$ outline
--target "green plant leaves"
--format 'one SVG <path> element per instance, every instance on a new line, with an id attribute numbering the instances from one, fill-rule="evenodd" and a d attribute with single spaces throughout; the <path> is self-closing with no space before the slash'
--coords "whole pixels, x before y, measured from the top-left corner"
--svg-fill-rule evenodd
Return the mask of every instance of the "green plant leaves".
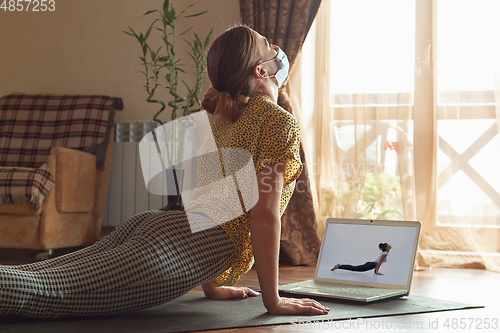
<path id="1" fill-rule="evenodd" d="M 186 30 L 178 35 L 179 37 L 185 34 L 190 31 L 193 27 L 192 25 L 191 27 Z"/>
<path id="2" fill-rule="evenodd" d="M 186 18 L 195 17 L 205 14 L 205 13 L 209 11 L 205 11 L 195 14 L 185 16 Z"/>
<path id="3" fill-rule="evenodd" d="M 145 16 L 155 12 L 159 12 L 156 10 L 152 10 L 147 12 L 142 16 Z"/>
<path id="4" fill-rule="evenodd" d="M 204 49 L 207 49 L 210 42 L 211 37 L 213 30 L 214 29 L 211 29 L 205 40 L 204 45 Z"/>
<path id="5" fill-rule="evenodd" d="M 155 23 L 159 20 L 157 19 L 153 21 L 148 30 L 144 38 L 145 42 L 147 40 Z"/>
<path id="6" fill-rule="evenodd" d="M 200 104 L 198 96 L 202 87 L 205 68 L 206 56 L 205 54 L 211 39 L 212 29 L 203 40 L 194 32 L 192 42 L 188 42 L 185 38 L 193 28 L 192 26 L 178 34 L 177 29 L 181 19 L 199 17 L 208 11 L 199 12 L 185 16 L 186 11 L 195 5 L 189 5 L 178 13 L 169 0 L 164 0 L 162 9 L 149 10 L 143 16 L 156 14 L 157 18 L 152 21 L 145 33 L 136 33 L 130 26 L 128 31 L 122 31 L 127 35 L 135 37 L 141 47 L 142 54 L 139 58 L 144 69 L 141 73 L 147 78 L 145 87 L 148 94 L 147 102 L 161 104 L 162 108 L 154 115 L 154 120 L 159 121 L 158 117 L 167 104 L 154 98 L 155 91 L 160 84 L 158 80 L 161 71 L 166 83 L 162 85 L 169 90 L 170 95 L 174 96 L 175 100 L 168 103 L 172 110 L 172 120 L 177 117 L 178 109 L 183 109 L 185 114 L 198 111 L 190 108 L 196 103 Z M 180 60 L 176 58 L 176 39 L 181 36 L 191 47 L 191 51 L 187 53 L 194 63 L 193 72 L 196 76 L 196 82 L 194 86 L 190 86 L 180 77 L 188 74 Z M 154 37 L 158 30 L 161 34 L 161 39 L 165 48 L 161 46 L 156 50 L 151 49 L 149 41 Z M 186 97 L 179 95 L 178 86 L 181 81 L 187 92 Z M 159 27 L 155 24 L 159 21 L 163 25 Z"/>

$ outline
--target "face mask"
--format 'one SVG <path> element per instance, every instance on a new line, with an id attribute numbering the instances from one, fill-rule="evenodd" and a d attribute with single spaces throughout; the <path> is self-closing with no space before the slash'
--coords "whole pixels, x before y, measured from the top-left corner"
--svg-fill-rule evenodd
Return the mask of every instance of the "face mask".
<path id="1" fill-rule="evenodd" d="M 279 68 L 277 72 L 274 74 L 269 76 L 269 78 L 275 77 L 278 83 L 278 88 L 280 88 L 288 76 L 289 68 L 289 63 L 288 59 L 286 55 L 281 49 L 282 48 L 277 47 L 277 53 L 276 57 L 270 60 L 260 63 L 263 64 L 276 60 L 278 64 Z"/>

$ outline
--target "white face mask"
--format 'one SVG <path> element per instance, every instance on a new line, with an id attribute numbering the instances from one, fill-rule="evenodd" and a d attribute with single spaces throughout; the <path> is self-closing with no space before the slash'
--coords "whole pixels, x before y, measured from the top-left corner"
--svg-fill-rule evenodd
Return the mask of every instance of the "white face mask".
<path id="1" fill-rule="evenodd" d="M 278 88 L 280 88 L 288 76 L 289 70 L 289 62 L 287 56 L 281 48 L 277 47 L 277 54 L 274 58 L 267 61 L 261 63 L 261 65 L 275 60 L 277 61 L 279 68 L 275 74 L 269 76 L 269 78 L 275 77 L 278 83 Z"/>

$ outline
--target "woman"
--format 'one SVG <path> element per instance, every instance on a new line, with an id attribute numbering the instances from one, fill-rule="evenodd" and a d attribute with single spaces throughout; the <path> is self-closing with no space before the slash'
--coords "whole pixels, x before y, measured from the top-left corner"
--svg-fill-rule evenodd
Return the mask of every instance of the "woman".
<path id="1" fill-rule="evenodd" d="M 212 129 L 218 148 L 244 148 L 252 154 L 258 182 L 259 199 L 253 208 L 236 219 L 202 231 L 192 233 L 185 213 L 180 211 L 148 211 L 133 217 L 107 237 L 91 246 L 69 255 L 38 263 L 19 266 L 0 266 L 0 312 L 42 318 L 99 315 L 142 309 L 162 304 L 182 295 L 200 284 L 207 298 L 221 299 L 253 297 L 260 294 L 246 287 L 233 287 L 241 275 L 247 272 L 255 261 L 264 305 L 270 314 L 325 314 L 330 310 L 313 300 L 280 297 L 278 293 L 278 263 L 280 228 L 280 218 L 293 191 L 295 182 L 301 170 L 298 148 L 299 136 L 296 120 L 276 104 L 279 88 L 288 74 L 288 65 L 285 54 L 277 47 L 269 44 L 266 38 L 247 27 L 237 27 L 227 31 L 215 40 L 207 56 L 207 66 L 212 88 L 208 91 L 202 104 L 205 109 L 216 117 Z"/>
<path id="2" fill-rule="evenodd" d="M 379 275 L 384 275 L 379 272 L 380 267 L 386 260 L 390 250 L 392 248 L 390 244 L 386 243 L 380 243 L 379 248 L 382 252 L 375 261 L 369 262 L 364 263 L 366 264 L 356 266 L 343 264 L 337 264 L 330 270 L 333 271 L 340 269 L 347 270 L 351 271 L 362 272 L 368 271 L 374 269 L 374 274 Z"/>

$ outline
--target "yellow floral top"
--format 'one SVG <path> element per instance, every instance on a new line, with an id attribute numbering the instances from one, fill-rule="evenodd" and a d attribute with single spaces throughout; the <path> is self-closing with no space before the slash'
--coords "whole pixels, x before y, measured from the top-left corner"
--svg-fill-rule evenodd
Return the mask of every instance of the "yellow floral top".
<path id="1" fill-rule="evenodd" d="M 289 161 L 285 171 L 284 182 L 280 203 L 280 216 L 283 214 L 295 187 L 295 181 L 302 171 L 302 166 L 299 154 L 299 129 L 295 117 L 288 112 L 272 102 L 267 96 L 257 95 L 252 97 L 238 119 L 233 124 L 225 121 L 216 121 L 212 126 L 213 134 L 218 148 L 240 148 L 249 151 L 252 156 L 256 173 L 268 166 L 287 160 Z M 250 270 L 254 262 L 250 233 L 250 211 L 247 211 L 236 219 L 221 224 L 221 226 L 229 236 L 235 245 L 235 255 L 232 266 L 211 282 L 215 286 L 235 284 L 241 276 Z"/>

